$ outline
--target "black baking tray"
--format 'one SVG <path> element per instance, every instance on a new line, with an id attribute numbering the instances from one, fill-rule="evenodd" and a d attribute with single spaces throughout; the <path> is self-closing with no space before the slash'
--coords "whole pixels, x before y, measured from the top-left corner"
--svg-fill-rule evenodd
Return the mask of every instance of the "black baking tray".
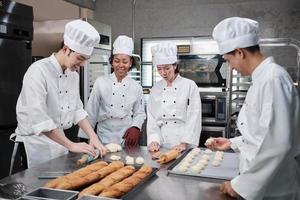
<path id="1" fill-rule="evenodd" d="M 168 174 L 180 175 L 194 177 L 206 178 L 217 179 L 226 180 L 230 180 L 239 174 L 238 162 L 239 163 L 238 157 L 236 153 L 232 153 L 224 152 L 224 158 L 220 167 L 213 167 L 211 164 L 211 160 L 210 160 L 208 165 L 203 172 L 203 173 L 198 174 L 190 172 L 190 171 L 186 172 L 182 172 L 175 170 L 176 166 L 183 160 L 192 149 L 190 149 L 187 151 L 178 159 L 167 168 Z M 205 148 L 201 148 L 201 152 L 202 152 L 206 149 Z M 210 155 L 212 155 L 216 152 L 214 152 Z M 201 153 L 202 157 L 203 153 Z M 199 157 L 198 159 L 195 160 L 199 160 Z"/>

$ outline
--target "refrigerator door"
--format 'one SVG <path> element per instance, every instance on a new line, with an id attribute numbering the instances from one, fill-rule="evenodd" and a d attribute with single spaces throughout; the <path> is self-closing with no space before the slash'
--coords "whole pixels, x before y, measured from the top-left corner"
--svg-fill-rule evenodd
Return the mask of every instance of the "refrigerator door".
<path id="1" fill-rule="evenodd" d="M 0 37 L 0 98 L 0 128 L 8 128 L 12 127 L 16 125 L 16 114 L 15 109 L 18 96 L 21 90 L 23 76 L 31 62 L 31 43 L 26 41 L 20 40 L 8 39 Z"/>

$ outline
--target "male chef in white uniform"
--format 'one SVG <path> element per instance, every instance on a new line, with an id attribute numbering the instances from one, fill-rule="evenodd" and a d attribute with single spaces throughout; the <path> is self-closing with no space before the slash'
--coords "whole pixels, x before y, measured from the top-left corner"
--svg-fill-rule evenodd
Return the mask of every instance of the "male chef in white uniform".
<path id="1" fill-rule="evenodd" d="M 83 66 L 87 59 L 91 56 L 94 46 L 99 42 L 100 38 L 99 34 L 94 27 L 88 23 L 81 20 L 75 20 L 66 24 L 64 35 L 64 46 L 57 52 L 48 57 L 36 62 L 31 65 L 24 76 L 22 89 L 18 99 L 16 108 L 18 125 L 15 131 L 16 141 L 24 145 L 26 153 L 28 169 L 39 164 L 68 153 L 68 150 L 72 152 L 81 152 L 96 156 L 96 149 L 98 149 L 102 155 L 105 154 L 105 147 L 102 145 L 87 119 L 87 113 L 83 110 L 83 106 L 79 94 L 79 76 L 76 71 Z M 69 128 L 74 124 L 78 124 L 84 131 L 90 140 L 90 144 L 84 143 L 75 143 L 69 140 L 62 131 Z"/>
<path id="2" fill-rule="evenodd" d="M 299 186 L 299 167 L 295 159 L 300 152 L 299 121 L 299 96 L 291 78 L 285 70 L 275 62 L 272 57 L 264 57 L 260 51 L 258 43 L 259 39 L 258 34 L 258 22 L 246 18 L 232 17 L 222 21 L 213 29 L 213 37 L 218 43 L 220 54 L 223 54 L 230 67 L 236 70 L 245 76 L 250 75 L 252 79 L 252 84 L 247 93 L 245 101 L 238 117 L 237 123 L 241 136 L 231 139 L 219 138 L 215 138 L 210 147 L 221 150 L 225 150 L 231 148 L 240 154 L 240 174 L 229 182 L 224 182 L 221 187 L 222 192 L 233 197 L 239 196 L 248 200 L 274 199 L 279 200 L 298 200 Z"/>

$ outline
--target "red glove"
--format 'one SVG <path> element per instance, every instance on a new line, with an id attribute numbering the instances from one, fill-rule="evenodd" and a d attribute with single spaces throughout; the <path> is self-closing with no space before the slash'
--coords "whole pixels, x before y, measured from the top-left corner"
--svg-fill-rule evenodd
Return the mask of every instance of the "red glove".
<path id="1" fill-rule="evenodd" d="M 135 127 L 131 127 L 127 129 L 123 137 L 125 140 L 125 146 L 134 146 L 138 145 L 140 136 L 140 132 L 139 128 Z"/>

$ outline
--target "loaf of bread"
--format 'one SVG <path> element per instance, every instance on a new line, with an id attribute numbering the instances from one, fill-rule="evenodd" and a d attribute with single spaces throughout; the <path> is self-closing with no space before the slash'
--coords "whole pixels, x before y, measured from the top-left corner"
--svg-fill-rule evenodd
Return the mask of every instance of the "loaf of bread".
<path id="1" fill-rule="evenodd" d="M 102 192 L 105 188 L 107 188 L 112 185 L 121 181 L 131 175 L 135 172 L 135 168 L 132 166 L 126 166 L 112 173 L 104 178 L 100 181 L 86 188 L 82 191 L 80 192 L 79 197 L 83 196 L 84 195 L 97 195 Z"/>
<path id="2" fill-rule="evenodd" d="M 108 163 L 103 161 L 101 161 L 89 165 L 73 172 L 69 174 L 62 176 L 59 177 L 46 183 L 45 187 L 52 188 L 56 188 L 58 184 L 65 180 L 63 179 L 68 179 L 68 177 L 78 177 L 78 178 L 86 176 L 86 175 L 101 169 L 106 166 L 108 165 Z"/>
<path id="3" fill-rule="evenodd" d="M 87 170 L 81 169 L 58 179 L 57 183 L 55 184 L 55 188 L 59 189 L 74 190 L 78 189 L 95 182 L 98 181 L 109 174 L 115 171 L 116 171 L 124 166 L 124 163 L 120 161 L 115 161 L 111 163 L 96 171 L 91 172 L 87 174 L 86 175 L 86 171 L 90 171 L 91 170 Z M 46 187 L 49 187 L 49 184 L 46 184 Z"/>
<path id="4" fill-rule="evenodd" d="M 113 185 L 112 186 L 105 189 L 101 192 L 99 196 L 105 197 L 116 198 L 121 196 L 127 193 L 128 192 L 138 184 L 145 178 L 149 175 L 151 174 L 152 170 L 153 170 L 151 166 L 148 166 L 144 165 L 144 166 L 140 168 L 137 172 L 133 173 L 133 175 L 127 178 L 120 182 Z"/>
<path id="5" fill-rule="evenodd" d="M 168 163 L 169 162 L 177 158 L 177 157 L 180 153 L 181 152 L 175 149 L 171 149 L 173 150 L 170 150 L 165 153 L 161 154 L 158 160 L 156 161 L 160 164 Z"/>

